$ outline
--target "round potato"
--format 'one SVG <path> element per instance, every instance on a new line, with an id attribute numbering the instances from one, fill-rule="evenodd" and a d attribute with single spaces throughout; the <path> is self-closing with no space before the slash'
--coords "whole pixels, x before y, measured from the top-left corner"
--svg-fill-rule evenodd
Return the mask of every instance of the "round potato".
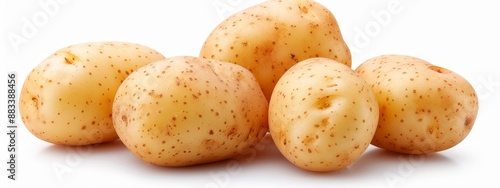
<path id="1" fill-rule="evenodd" d="M 324 57 L 333 59 L 351 67 L 351 56 L 350 51 L 343 38 L 338 24 L 333 14 L 324 6 L 312 0 L 270 0 L 246 9 L 231 16 L 218 25 L 207 38 L 200 53 L 200 57 L 220 60 L 235 63 L 249 69 L 256 77 L 265 95 L 269 99 L 277 81 L 289 68 L 298 62 L 313 57 Z"/>
<path id="2" fill-rule="evenodd" d="M 384 149 L 407 154 L 427 154 L 448 149 L 458 144 L 468 135 L 472 128 L 478 112 L 478 99 L 475 91 L 468 81 L 456 73 L 444 68 L 437 66 L 418 58 L 402 55 L 382 55 L 368 60 L 360 65 L 356 70 L 371 86 L 376 95 L 380 110 L 380 116 L 378 126 L 372 144 Z"/>
<path id="3" fill-rule="evenodd" d="M 334 60 L 323 58 L 311 58 L 298 63 L 285 73 L 279 81 L 272 95 L 269 106 L 269 128 L 274 142 L 281 153 L 291 162 L 300 168 L 312 171 L 331 171 L 343 168 L 353 163 L 364 153 L 373 138 L 378 120 L 378 105 L 370 86 L 356 73 L 349 67 Z"/>
<path id="4" fill-rule="evenodd" d="M 120 138 L 127 148 L 144 161 L 161 166 L 186 166 L 205 163 L 227 159 L 233 157 L 254 146 L 264 137 L 268 130 L 267 117 L 268 103 L 255 78 L 250 72 L 241 66 L 230 63 L 193 57 L 180 56 L 170 58 L 147 65 L 130 75 L 123 83 L 117 92 L 113 107 L 113 118 L 115 128 Z"/>
<path id="5" fill-rule="evenodd" d="M 20 96 L 20 113 L 25 126 L 34 135 L 40 139 L 54 144 L 69 145 L 86 145 L 110 141 L 118 138 L 112 124 L 112 102 L 116 91 L 121 83 L 127 76 L 138 68 L 157 60 L 165 59 L 160 53 L 148 47 L 137 44 L 124 42 L 95 42 L 72 45 L 58 50 L 34 68 L 29 74 L 24 83 Z"/>

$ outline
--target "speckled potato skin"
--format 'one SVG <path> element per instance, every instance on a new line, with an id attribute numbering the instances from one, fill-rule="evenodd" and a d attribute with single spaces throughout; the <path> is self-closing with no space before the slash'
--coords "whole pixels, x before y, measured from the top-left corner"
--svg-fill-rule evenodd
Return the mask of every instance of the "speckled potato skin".
<path id="1" fill-rule="evenodd" d="M 258 80 L 268 100 L 276 83 L 286 70 L 298 62 L 313 57 L 324 57 L 336 60 L 351 67 L 351 53 L 342 36 L 337 22 L 333 14 L 326 8 L 320 4 L 311 0 L 269 0 L 258 5 L 246 9 L 231 16 L 217 26 L 207 38 L 200 53 L 200 57 L 215 59 L 238 64 L 250 70 Z"/>
<path id="2" fill-rule="evenodd" d="M 427 154 L 448 149 L 458 144 L 468 135 L 472 128 L 478 112 L 478 99 L 475 91 L 468 81 L 456 73 L 417 58 L 403 55 L 391 54 L 372 58 L 361 64 L 356 70 L 372 87 L 380 107 L 380 116 L 377 131 L 371 144 L 387 150 L 408 154 Z"/>
<path id="3" fill-rule="evenodd" d="M 67 145 L 84 145 L 95 144 L 114 140 L 118 138 L 112 124 L 112 103 L 116 91 L 123 80 L 132 72 L 138 68 L 154 61 L 165 58 L 160 54 L 151 48 L 137 44 L 124 42 L 94 42 L 77 44 L 60 49 L 51 55 L 33 69 L 26 78 L 20 96 L 20 114 L 26 128 L 34 135 L 40 139 L 54 144 Z"/>
<path id="4" fill-rule="evenodd" d="M 267 117 L 268 103 L 255 78 L 249 71 L 238 65 L 230 63 L 193 57 L 180 56 L 170 58 L 150 64 L 140 69 L 129 76 L 120 87 L 114 100 L 113 113 L 114 124 L 119 137 L 129 150 L 142 160 L 160 166 L 186 166 L 207 163 L 231 158 L 254 146 L 264 137 L 268 130 Z"/>
<path id="5" fill-rule="evenodd" d="M 353 163 L 365 152 L 373 137 L 378 120 L 378 106 L 374 95 L 369 85 L 356 73 L 350 67 L 330 59 L 322 58 L 311 58 L 298 63 L 285 73 L 279 81 L 272 95 L 269 106 L 269 128 L 274 142 L 281 153 L 293 164 L 303 169 L 313 171 L 331 171 L 343 168 Z"/>

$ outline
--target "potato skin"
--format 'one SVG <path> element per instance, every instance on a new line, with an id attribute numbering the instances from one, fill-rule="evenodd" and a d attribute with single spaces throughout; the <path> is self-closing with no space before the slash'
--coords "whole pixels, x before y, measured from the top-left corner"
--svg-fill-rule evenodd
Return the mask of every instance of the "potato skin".
<path id="1" fill-rule="evenodd" d="M 365 152 L 373 137 L 378 120 L 378 106 L 374 95 L 369 85 L 356 73 L 350 67 L 330 59 L 322 58 L 313 58 L 302 61 L 295 65 L 282 76 L 272 94 L 269 109 L 269 128 L 274 142 L 281 153 L 293 164 L 303 169 L 311 171 L 331 171 L 343 168 L 353 163 Z"/>
<path id="2" fill-rule="evenodd" d="M 350 51 L 342 36 L 337 22 L 333 14 L 325 7 L 318 3 L 311 0 L 269 0 L 257 5 L 246 9 L 231 16 L 217 26 L 207 38 L 200 52 L 200 57 L 220 60 L 238 64 L 248 69 L 254 74 L 268 99 L 269 99 L 276 83 L 286 70 L 298 62 L 313 57 L 324 57 L 336 60 L 351 67 L 351 56 Z"/>
<path id="3" fill-rule="evenodd" d="M 111 41 L 107 42 L 95 42 L 76 44 L 58 50 L 47 58 L 33 69 L 26 78 L 20 96 L 20 114 L 26 128 L 39 139 L 55 144 L 76 146 L 94 144 L 111 141 L 118 138 L 112 124 L 112 102 L 117 89 L 126 76 L 138 68 L 154 61 L 165 58 L 160 53 L 146 46 L 125 42 Z"/>
<path id="4" fill-rule="evenodd" d="M 256 145 L 268 131 L 267 120 L 268 103 L 253 75 L 247 70 L 240 66 L 231 63 L 186 56 L 177 56 L 153 63 L 142 68 L 130 75 L 120 87 L 114 101 L 113 112 L 114 126 L 122 142 L 139 158 L 147 162 L 161 166 L 187 166 L 217 161 L 231 158 Z"/>
<path id="5" fill-rule="evenodd" d="M 449 149 L 464 140 L 471 130 L 475 121 L 478 111 L 478 99 L 475 91 L 468 81 L 456 73 L 441 67 L 436 66 L 424 60 L 410 56 L 395 54 L 391 54 L 371 58 L 360 65 L 356 70 L 371 86 L 376 95 L 380 108 L 380 117 L 377 129 L 372 144 L 381 148 L 396 152 L 408 154 L 428 154 Z"/>

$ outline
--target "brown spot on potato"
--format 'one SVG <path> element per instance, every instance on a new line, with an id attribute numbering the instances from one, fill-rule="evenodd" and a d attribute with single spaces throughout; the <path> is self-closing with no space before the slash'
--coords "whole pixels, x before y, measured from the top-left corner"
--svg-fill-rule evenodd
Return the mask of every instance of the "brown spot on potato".
<path id="1" fill-rule="evenodd" d="M 465 128 L 469 130 L 472 129 L 473 117 L 472 119 L 469 115 L 468 117 L 466 117 L 464 124 Z"/>
<path id="2" fill-rule="evenodd" d="M 34 97 L 32 97 L 31 100 L 33 104 L 33 105 L 37 111 L 39 108 L 38 98 Z"/>
<path id="3" fill-rule="evenodd" d="M 229 128 L 226 134 L 227 138 L 230 138 L 231 139 L 237 134 L 238 130 L 237 125 L 233 125 L 230 129 Z"/>
<path id="4" fill-rule="evenodd" d="M 73 61 L 69 59 L 66 57 L 64 57 L 65 63 L 68 64 L 73 64 Z"/>
<path id="5" fill-rule="evenodd" d="M 66 52 L 63 52 L 64 57 L 65 55 L 64 59 L 64 63 L 69 64 L 74 64 L 75 61 L 79 61 L 80 60 L 75 54 L 68 52 L 64 51 Z"/>
<path id="6" fill-rule="evenodd" d="M 447 74 L 452 72 L 447 69 L 437 66 L 429 66 L 428 68 L 438 73 Z"/>
<path id="7" fill-rule="evenodd" d="M 315 139 L 314 137 L 306 136 L 302 141 L 303 144 L 305 145 L 309 145 L 316 140 Z"/>
<path id="8" fill-rule="evenodd" d="M 331 105 L 331 100 L 335 97 L 331 95 L 327 96 L 326 96 L 319 99 L 314 105 L 317 109 L 322 110 L 328 109 Z"/>
<path id="9" fill-rule="evenodd" d="M 209 151 L 217 148 L 217 141 L 216 141 L 213 139 L 204 139 L 201 144 L 201 147 L 204 147 L 202 148 Z"/>
<path id="10" fill-rule="evenodd" d="M 309 10 L 307 6 L 299 6 L 299 9 L 301 13 L 306 14 L 310 11 Z"/>

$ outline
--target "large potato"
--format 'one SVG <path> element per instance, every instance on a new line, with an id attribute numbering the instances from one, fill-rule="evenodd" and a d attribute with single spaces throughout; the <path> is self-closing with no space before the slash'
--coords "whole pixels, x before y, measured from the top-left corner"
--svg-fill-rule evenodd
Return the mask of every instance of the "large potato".
<path id="1" fill-rule="evenodd" d="M 181 56 L 168 58 L 148 65 L 131 74 L 123 83 L 117 92 L 113 107 L 114 126 L 120 138 L 127 148 L 144 161 L 161 166 L 185 166 L 211 162 L 231 158 L 256 145 L 268 131 L 267 118 L 268 103 L 253 75 L 243 67 L 230 63 L 193 57 L 185 57 Z"/>
<path id="2" fill-rule="evenodd" d="M 268 100 L 276 83 L 286 70 L 298 62 L 313 57 L 324 57 L 333 59 L 351 67 L 351 54 L 342 36 L 337 22 L 334 16 L 327 8 L 312 0 L 269 0 L 258 5 L 246 9 L 231 16 L 217 26 L 207 38 L 200 53 L 201 57 L 220 60 L 238 64 L 250 70 L 256 77 Z"/>
<path id="3" fill-rule="evenodd" d="M 118 138 L 112 124 L 112 102 L 116 91 L 123 80 L 131 73 L 138 68 L 157 60 L 164 59 L 162 55 L 150 48 L 137 44 L 122 42 L 97 42 L 72 45 L 58 50 L 34 68 L 29 74 L 24 83 L 20 96 L 20 114 L 27 129 L 38 138 L 51 143 L 65 145 L 86 145 L 110 141 Z"/>
<path id="4" fill-rule="evenodd" d="M 448 149 L 458 144 L 468 135 L 472 128 L 478 112 L 478 99 L 475 91 L 468 81 L 456 73 L 414 57 L 401 55 L 385 55 L 372 58 L 361 64 L 356 70 L 372 87 L 376 95 L 380 108 L 380 116 L 377 131 L 371 144 L 392 151 L 410 154 L 424 154 L 436 152 Z"/>
<path id="5" fill-rule="evenodd" d="M 272 95 L 269 106 L 269 128 L 274 142 L 281 153 L 291 162 L 298 167 L 312 171 L 331 171 L 343 168 L 353 163 L 365 152 L 373 137 L 378 120 L 378 106 L 374 95 L 369 85 L 349 67 L 330 59 L 322 58 L 312 58 L 298 63 L 286 72 L 279 81 Z"/>

